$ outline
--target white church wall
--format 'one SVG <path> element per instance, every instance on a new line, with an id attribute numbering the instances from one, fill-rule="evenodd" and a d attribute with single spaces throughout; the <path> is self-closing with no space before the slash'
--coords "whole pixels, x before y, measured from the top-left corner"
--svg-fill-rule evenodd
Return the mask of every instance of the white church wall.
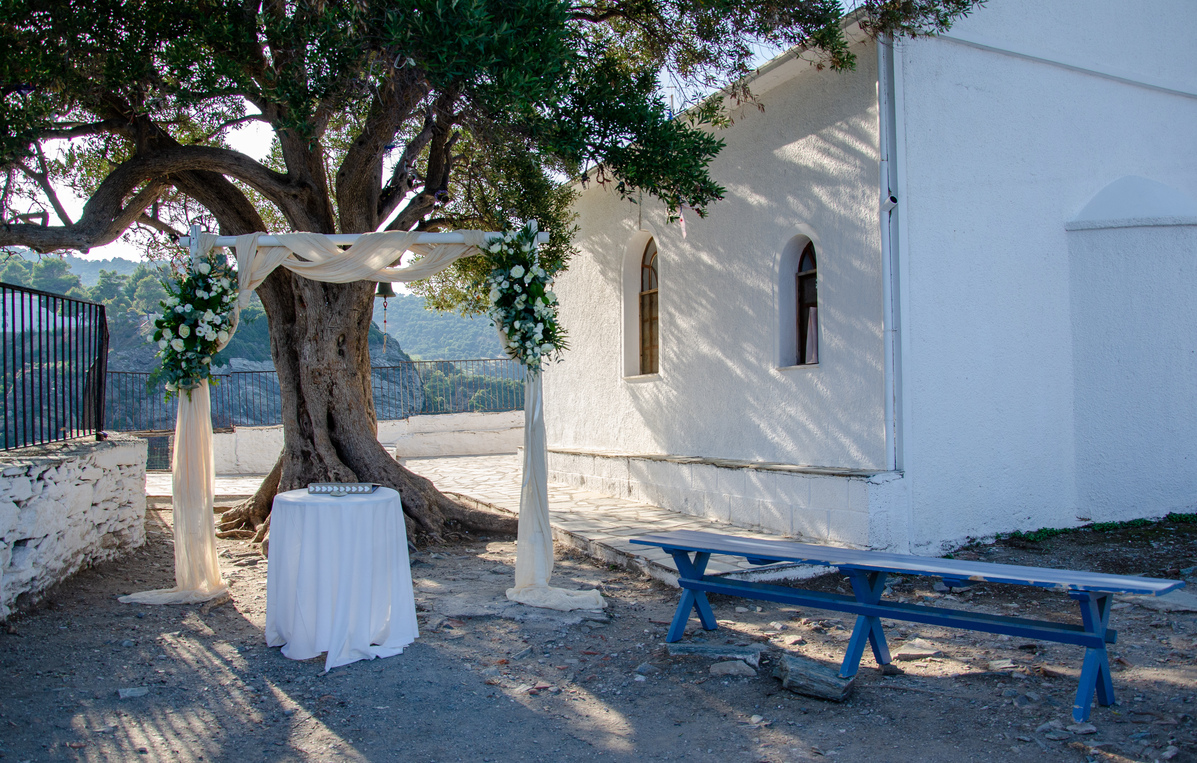
<path id="1" fill-rule="evenodd" d="M 1018 529 L 1076 525 L 1090 515 L 1095 463 L 1076 449 L 1088 435 L 1074 427 L 1074 412 L 1084 403 L 1074 396 L 1075 368 L 1087 362 L 1074 353 L 1071 268 L 1065 224 L 1097 191 L 1121 175 L 1138 174 L 1197 194 L 1197 58 L 1191 55 L 1197 15 L 1189 2 L 1153 2 L 1131 14 L 1120 4 L 1073 1 L 1047 4 L 1010 0 L 982 7 L 943 37 L 900 42 L 898 57 L 901 340 L 901 452 L 912 504 L 911 543 L 929 552 L 965 538 Z M 1174 444 L 1162 440 L 1138 455 L 1135 464 L 1158 458 Z M 1174 498 L 1191 488 L 1171 483 Z"/>
<path id="2" fill-rule="evenodd" d="M 884 468 L 883 365 L 879 236 L 877 222 L 878 166 L 875 49 L 870 43 L 857 46 L 858 70 L 850 73 L 819 72 L 801 62 L 788 63 L 803 70 L 762 93 L 763 114 L 749 106 L 736 115 L 735 125 L 719 133 L 730 145 L 714 162 L 711 174 L 728 188 L 726 200 L 713 204 L 705 220 L 687 210 L 685 237 L 679 224 L 668 224 L 662 206 L 646 202 L 642 209 L 593 182 L 578 202 L 581 253 L 556 285 L 572 346 L 562 363 L 551 366 L 545 373 L 546 422 L 550 448 L 695 456 L 878 470 Z M 820 363 L 816 366 L 781 365 L 778 347 L 778 266 L 785 248 L 797 234 L 816 238 L 820 319 Z M 626 330 L 624 259 L 639 230 L 651 233 L 657 241 L 660 279 L 660 373 L 637 376 L 635 325 Z"/>
<path id="3" fill-rule="evenodd" d="M 901 475 L 893 472 L 870 473 L 865 471 L 803 468 L 790 465 L 720 459 L 559 450 L 551 450 L 548 458 L 550 480 L 668 509 L 687 515 L 754 530 L 762 530 L 814 542 L 905 551 L 905 525 L 894 532 L 894 517 L 905 517 L 897 507 L 903 506 Z"/>
<path id="4" fill-rule="evenodd" d="M 1074 357 L 1076 425 L 1074 432 L 1079 507 L 1096 522 L 1160 516 L 1171 511 L 1192 512 L 1197 499 L 1197 379 L 1197 220 L 1193 225 L 1076 230 L 1069 233 L 1073 328 L 1076 339 Z"/>

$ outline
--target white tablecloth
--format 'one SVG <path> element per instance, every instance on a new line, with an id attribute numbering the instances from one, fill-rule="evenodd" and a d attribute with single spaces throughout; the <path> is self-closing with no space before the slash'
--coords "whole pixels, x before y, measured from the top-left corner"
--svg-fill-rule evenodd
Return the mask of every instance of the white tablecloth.
<path id="1" fill-rule="evenodd" d="M 327 651 L 325 670 L 359 660 L 397 655 L 418 636 L 418 631 L 405 528 L 399 494 L 391 488 L 379 488 L 372 494 L 337 497 L 309 494 L 305 489 L 281 493 L 274 499 L 270 532 L 267 590 L 266 640 L 269 646 L 281 646 L 284 656 L 303 661 Z"/>

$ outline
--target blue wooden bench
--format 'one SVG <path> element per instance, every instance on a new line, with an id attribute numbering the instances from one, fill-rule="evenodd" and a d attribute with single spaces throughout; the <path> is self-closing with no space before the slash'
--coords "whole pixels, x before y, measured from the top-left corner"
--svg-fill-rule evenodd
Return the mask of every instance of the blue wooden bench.
<path id="1" fill-rule="evenodd" d="M 1116 642 L 1116 632 L 1108 626 L 1113 593 L 1161 595 L 1184 585 L 1179 581 L 905 555 L 781 541 L 751 539 L 698 531 L 676 531 L 637 537 L 630 542 L 660 547 L 673 556 L 683 594 L 666 639 L 673 643 L 683 636 L 691 611 L 696 609 L 703 628 L 713 630 L 718 626 L 705 594 L 714 593 L 850 613 L 858 616 L 839 674 L 846 679 L 856 674 L 867 641 L 879 666 L 891 661 L 880 618 L 884 618 L 1030 638 L 1086 647 L 1072 716 L 1079 722 L 1088 719 L 1095 690 L 1099 704 L 1107 706 L 1115 702 L 1106 645 Z M 1080 603 L 1082 625 L 1076 625 L 881 600 L 888 574 L 935 576 L 953 589 L 983 582 L 1033 586 L 1059 590 Z M 756 565 L 789 562 L 835 567 L 850 580 L 853 597 L 705 575 L 705 569 L 712 553 L 744 558 Z"/>

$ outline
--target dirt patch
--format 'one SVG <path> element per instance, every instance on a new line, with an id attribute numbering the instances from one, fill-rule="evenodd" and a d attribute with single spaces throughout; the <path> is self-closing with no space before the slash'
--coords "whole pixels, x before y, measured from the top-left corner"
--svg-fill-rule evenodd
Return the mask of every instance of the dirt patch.
<path id="1" fill-rule="evenodd" d="M 57 589 L 37 611 L 15 618 L 0 639 L 0 756 L 5 760 L 368 761 L 653 760 L 745 761 L 1194 760 L 1197 614 L 1149 611 L 1131 603 L 1116 604 L 1111 623 L 1120 633 L 1111 653 L 1118 706 L 1093 710 L 1094 734 L 1067 733 L 1082 649 L 901 623 L 886 628 L 895 650 L 918 637 L 940 654 L 899 663 L 905 674 L 883 677 L 867 655 L 852 698 L 838 705 L 783 691 L 771 673 L 783 650 L 837 665 L 853 622 L 838 614 L 718 597 L 712 600 L 721 628 L 708 634 L 692 622 L 688 643 L 765 647 L 756 677 L 712 676 L 710 658 L 668 656 L 662 642 L 679 595 L 676 590 L 569 553 L 559 553 L 555 579 L 560 585 L 599 586 L 611 604 L 605 616 L 557 615 L 521 607 L 485 608 L 510 583 L 514 543 L 485 539 L 421 551 L 412 557 L 422 636 L 399 657 L 355 663 L 323 674 L 323 658 L 298 663 L 263 645 L 266 561 L 242 541 L 220 540 L 222 570 L 232 584 L 230 601 L 209 606 L 138 607 L 117 603 L 116 595 L 172 584 L 173 564 L 169 507 L 158 504 L 149 513 L 147 546 L 124 559 L 84 572 Z M 1177 576 L 1197 558 L 1197 526 L 1169 523 L 1108 533 L 1080 532 L 1036 542 L 1017 540 L 963 549 L 956 554 L 1000 562 Z M 930 577 L 896 579 L 891 597 L 1075 623 L 1073 603 L 1061 594 L 1018 587 L 983 584 L 967 592 L 937 593 Z M 830 574 L 801 585 L 828 590 L 840 589 L 839 578 Z"/>

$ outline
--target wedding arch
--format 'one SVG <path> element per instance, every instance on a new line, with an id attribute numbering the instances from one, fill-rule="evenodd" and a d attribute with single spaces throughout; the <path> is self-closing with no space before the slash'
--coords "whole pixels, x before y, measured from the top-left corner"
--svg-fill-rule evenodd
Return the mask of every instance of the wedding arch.
<path id="1" fill-rule="evenodd" d="M 225 347 L 235 334 L 240 310 L 248 304 L 253 291 L 280 266 L 310 280 L 338 283 L 361 281 L 408 282 L 429 278 L 459 259 L 489 251 L 499 264 L 492 276 L 492 311 L 509 353 L 528 367 L 525 388 L 525 446 L 514 587 L 507 592 L 508 599 L 558 609 L 597 609 L 605 605 L 598 591 L 567 591 L 548 586 L 554 560 L 547 499 L 547 473 L 540 360 L 552 344 L 542 342 L 546 322 L 555 324 L 555 299 L 542 283 L 538 302 L 527 299 L 532 280 L 537 277 L 536 246 L 549 240 L 532 222 L 519 231 L 394 232 L 343 235 L 254 233 L 235 237 L 217 237 L 193 225 L 190 236 L 179 239 L 190 251 L 186 280 L 195 279 L 186 295 L 207 308 L 201 314 L 194 303 L 168 297 L 157 335 L 163 356 L 176 365 L 171 383 L 178 400 L 172 480 L 175 551 L 175 587 L 121 596 L 121 602 L 145 604 L 192 603 L 210 600 L 227 592 L 216 557 L 214 512 L 215 478 L 208 369 L 211 355 Z M 231 247 L 236 257 L 235 286 L 221 269 L 226 258 L 213 249 Z M 394 267 L 407 251 L 419 255 L 412 263 Z M 541 317 L 540 327 L 518 319 L 523 314 Z M 229 311 L 220 315 L 212 306 Z"/>

